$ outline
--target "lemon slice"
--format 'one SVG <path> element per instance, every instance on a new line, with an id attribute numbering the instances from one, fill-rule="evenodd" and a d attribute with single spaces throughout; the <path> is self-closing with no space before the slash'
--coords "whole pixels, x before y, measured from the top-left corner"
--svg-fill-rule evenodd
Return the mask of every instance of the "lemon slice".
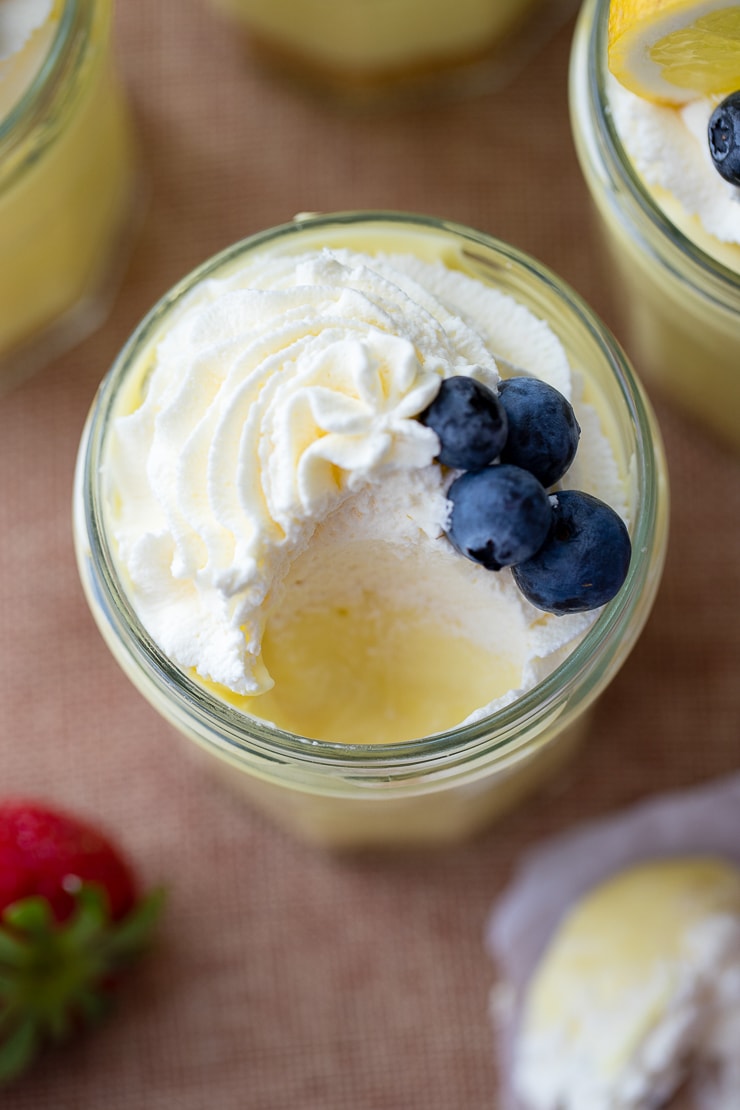
<path id="1" fill-rule="evenodd" d="M 629 90 L 652 102 L 683 103 L 698 97 L 720 97 L 740 88 L 740 4 L 721 0 L 612 0 L 610 6 L 608 60 L 612 73 Z"/>

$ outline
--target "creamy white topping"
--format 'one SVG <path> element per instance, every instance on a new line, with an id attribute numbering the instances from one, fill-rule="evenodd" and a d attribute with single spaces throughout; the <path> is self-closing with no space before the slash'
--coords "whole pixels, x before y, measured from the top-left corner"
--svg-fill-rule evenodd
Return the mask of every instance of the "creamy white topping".
<path id="1" fill-rule="evenodd" d="M 648 1110 L 665 1105 L 687 1076 L 690 1066 L 705 1070 L 701 1077 L 706 1110 L 735 1110 L 740 1103 L 740 1063 L 736 1055 L 740 1028 L 740 921 L 730 916 L 713 915 L 687 931 L 681 961 L 656 959 L 651 975 L 611 1009 L 596 1006 L 587 984 L 571 981 L 567 988 L 571 996 L 563 1005 L 563 1024 L 526 1031 L 516 1062 L 515 1083 L 526 1110 Z"/>
<path id="2" fill-rule="evenodd" d="M 52 17 L 54 0 L 0 0 L 0 121 L 7 115 L 27 90 L 40 69 L 52 43 L 58 21 Z"/>
<path id="3" fill-rule="evenodd" d="M 547 657 L 549 670 L 595 618 L 592 613 L 548 618 L 522 600 L 507 571 L 495 576 L 454 553 L 442 534 L 448 510 L 445 491 L 451 478 L 433 460 L 439 448 L 437 436 L 415 419 L 436 395 L 442 377 L 471 374 L 495 388 L 499 376 L 493 352 L 531 370 L 572 397 L 574 385 L 563 347 L 549 328 L 511 298 L 459 272 L 407 256 L 375 257 L 329 250 L 298 256 L 262 255 L 228 276 L 206 281 L 193 290 L 154 352 L 143 392 L 116 421 L 105 465 L 111 526 L 136 609 L 154 639 L 175 662 L 238 693 L 257 694 L 272 685 L 259 657 L 265 622 L 292 567 L 317 534 L 354 541 L 368 533 L 390 544 L 454 557 L 485 594 L 505 593 L 517 624 L 527 631 L 523 682 L 535 682 Z M 593 409 L 573 396 L 584 434 L 568 483 L 600 495 L 626 516 L 616 465 Z"/>
<path id="4" fill-rule="evenodd" d="M 737 1048 L 740 1031 L 740 919 L 735 908 L 712 904 L 711 891 L 706 894 L 707 906 L 699 913 L 689 890 L 685 899 L 685 921 L 676 916 L 663 937 L 650 934 L 650 906 L 646 906 L 645 933 L 637 943 L 630 933 L 630 923 L 625 920 L 623 948 L 603 943 L 601 936 L 566 924 L 553 951 L 544 958 L 537 1013 L 527 1015 L 515 1059 L 514 1084 L 525 1110 L 653 1110 L 664 1105 L 690 1076 L 698 1104 L 706 1110 L 734 1110 L 740 1103 L 740 1063 Z M 653 950 L 649 960 L 639 946 Z M 661 898 L 659 882 L 654 897 Z M 628 903 L 626 913 L 637 909 Z"/>
<path id="5" fill-rule="evenodd" d="M 610 76 L 608 86 L 609 102 L 616 129 L 634 166 L 649 188 L 661 190 L 676 200 L 687 217 L 697 217 L 707 234 L 724 243 L 740 244 L 740 189 L 723 179 L 713 166 L 707 140 L 708 123 L 715 105 L 710 100 L 700 99 L 679 107 L 654 104 L 642 99 L 626 89 Z"/>
<path id="6" fill-rule="evenodd" d="M 0 61 L 8 58 L 20 51 L 25 45 L 34 31 L 42 26 L 51 15 L 53 0 L 0 0 Z"/>

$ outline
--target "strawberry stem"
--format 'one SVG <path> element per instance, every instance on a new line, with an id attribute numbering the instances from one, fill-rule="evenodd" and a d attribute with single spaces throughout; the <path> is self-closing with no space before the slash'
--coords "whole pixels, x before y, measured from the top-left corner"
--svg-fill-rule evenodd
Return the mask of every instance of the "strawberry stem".
<path id="1" fill-rule="evenodd" d="M 61 923 L 55 921 L 49 905 L 43 898 L 32 896 L 9 905 L 0 917 L 0 1085 L 11 1080 L 23 1072 L 43 1045 L 64 1042 L 75 1029 L 95 1024 L 108 1010 L 111 999 L 111 984 L 117 974 L 147 945 L 165 899 L 162 889 L 152 892 L 119 921 L 111 920 L 106 892 L 95 884 L 83 883 L 74 893 L 74 908 L 70 917 Z"/>

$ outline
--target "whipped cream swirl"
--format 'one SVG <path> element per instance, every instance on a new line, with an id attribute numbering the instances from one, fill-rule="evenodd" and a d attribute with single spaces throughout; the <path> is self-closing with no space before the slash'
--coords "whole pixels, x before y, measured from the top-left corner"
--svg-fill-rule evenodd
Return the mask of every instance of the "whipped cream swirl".
<path id="1" fill-rule="evenodd" d="M 442 378 L 461 373 L 474 376 L 495 388 L 499 377 L 492 349 L 517 364 L 529 366 L 567 395 L 571 393 L 570 369 L 563 348 L 548 326 L 508 296 L 442 264 L 405 256 L 367 256 L 352 252 L 323 250 L 298 256 L 261 255 L 231 273 L 199 283 L 184 300 L 165 336 L 150 353 L 145 373 L 112 429 L 105 471 L 111 527 L 136 611 L 156 642 L 175 663 L 240 694 L 259 694 L 273 685 L 260 657 L 266 619 L 294 562 L 323 522 L 344 512 L 343 528 L 354 531 L 369 491 L 393 490 L 398 520 L 377 520 L 378 538 L 403 535 L 403 543 L 445 544 L 447 474 L 433 461 L 440 447 L 436 435 L 415 419 L 436 395 Z M 562 624 L 548 651 L 561 646 L 593 620 L 592 615 Z M 581 451 L 586 470 L 603 478 L 603 437 L 595 431 L 596 452 Z M 533 610 L 531 623 L 541 629 L 551 623 Z M 578 416 L 588 428 L 588 412 Z"/>
<path id="2" fill-rule="evenodd" d="M 349 495 L 390 472 L 428 467 L 439 449 L 435 434 L 414 419 L 436 395 L 442 377 L 463 371 L 496 383 L 497 369 L 480 336 L 410 278 L 398 283 L 360 257 L 326 252 L 301 257 L 268 259 L 225 279 L 207 281 L 197 289 L 158 348 L 141 406 L 117 422 L 116 500 L 121 508 L 114 532 L 148 628 L 166 652 L 178 662 L 240 693 L 257 693 L 271 684 L 259 663 L 264 601 L 288 557 L 304 547 L 316 525 Z"/>

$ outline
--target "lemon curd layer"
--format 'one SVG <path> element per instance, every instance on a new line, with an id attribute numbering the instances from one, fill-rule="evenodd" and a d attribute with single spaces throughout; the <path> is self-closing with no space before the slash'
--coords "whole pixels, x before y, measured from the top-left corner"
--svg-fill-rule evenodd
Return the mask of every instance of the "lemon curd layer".
<path id="1" fill-rule="evenodd" d="M 377 540 L 361 546 L 340 542 L 332 551 L 320 529 L 310 553 L 297 560 L 267 623 L 262 644 L 262 659 L 275 684 L 258 697 L 241 697 L 222 687 L 211 686 L 224 700 L 289 732 L 335 743 L 356 744 L 392 743 L 416 739 L 454 727 L 476 710 L 522 685 L 526 651 L 525 627 L 515 601 L 498 592 L 493 599 L 486 594 L 485 571 L 470 578 L 460 555 L 415 554 Z M 499 639 L 503 628 L 507 630 L 506 643 Z M 330 534 L 336 542 L 338 528 Z"/>
<path id="2" fill-rule="evenodd" d="M 6 122 L 8 147 L 0 166 L 0 332 L 0 368 L 11 370 L 28 345 L 54 327 L 83 332 L 99 311 L 98 297 L 102 292 L 130 210 L 134 179 L 132 135 L 121 91 L 112 69 L 109 46 L 111 8 L 105 1 L 90 8 L 84 2 L 55 5 L 48 23 L 36 33 L 62 55 L 66 47 L 58 41 L 60 35 L 71 35 L 71 19 L 85 25 L 90 38 L 78 56 L 73 72 L 58 72 L 52 67 L 43 89 L 33 83 Z M 42 96 L 45 104 L 43 119 L 39 114 Z M 27 47 L 36 51 L 36 37 Z"/>
<path id="3" fill-rule="evenodd" d="M 246 712 L 271 722 L 286 731 L 333 743 L 358 745 L 403 742 L 453 728 L 476 706 L 505 693 L 521 679 L 512 659 L 494 654 L 412 612 L 384 611 L 376 605 L 371 614 L 339 608 L 316 614 L 299 614 L 276 634 L 267 631 L 263 651 L 276 685 L 258 698 L 241 697 L 209 684 L 222 698 Z"/>

